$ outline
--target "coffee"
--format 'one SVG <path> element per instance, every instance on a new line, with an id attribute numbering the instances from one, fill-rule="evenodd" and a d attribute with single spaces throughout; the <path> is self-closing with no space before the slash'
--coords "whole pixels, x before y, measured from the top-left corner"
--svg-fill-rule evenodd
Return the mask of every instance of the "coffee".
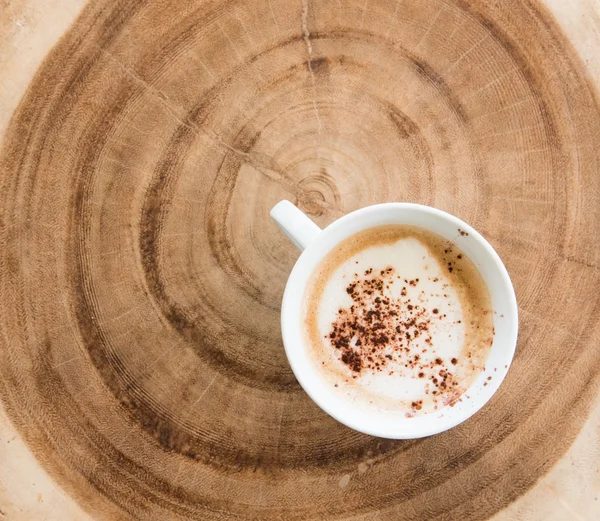
<path id="1" fill-rule="evenodd" d="M 494 336 L 493 314 L 489 292 L 475 265 L 455 244 L 432 232 L 416 226 L 390 225 L 367 229 L 342 241 L 320 262 L 311 277 L 304 298 L 305 342 L 322 378 L 338 393 L 359 407 L 376 408 L 409 416 L 433 412 L 456 402 L 482 371 L 492 345 Z"/>

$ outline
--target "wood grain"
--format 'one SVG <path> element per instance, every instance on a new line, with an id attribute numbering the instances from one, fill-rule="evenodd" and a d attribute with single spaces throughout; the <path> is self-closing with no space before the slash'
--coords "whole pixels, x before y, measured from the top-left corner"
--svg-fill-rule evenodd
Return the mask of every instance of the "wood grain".
<path id="1" fill-rule="evenodd" d="M 51 477 L 93 517 L 106 519 L 486 519 L 518 499 L 563 455 L 585 422 L 600 381 L 598 270 L 599 195 L 597 136 L 600 131 L 599 104 L 579 59 L 549 14 L 536 3 L 510 1 L 494 7 L 477 1 L 256 2 L 95 2 L 86 7 L 37 72 L 8 127 L 0 157 L 0 400 L 12 423 Z M 516 286 L 522 322 L 517 356 L 506 383 L 487 407 L 466 423 L 442 435 L 409 443 L 381 440 L 352 432 L 326 416 L 302 393 L 285 360 L 279 332 L 279 300 L 297 253 L 269 220 L 268 209 L 281 198 L 290 198 L 323 225 L 352 210 L 375 202 L 403 200 L 433 205 L 466 219 L 485 234 L 503 257 Z"/>

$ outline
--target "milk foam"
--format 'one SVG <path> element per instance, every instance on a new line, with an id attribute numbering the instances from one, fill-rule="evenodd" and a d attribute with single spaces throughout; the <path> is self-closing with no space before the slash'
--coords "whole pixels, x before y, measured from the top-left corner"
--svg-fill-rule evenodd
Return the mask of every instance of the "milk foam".
<path id="1" fill-rule="evenodd" d="M 455 246 L 434 234 L 415 227 L 385 227 L 384 240 L 378 241 L 375 233 L 362 232 L 331 253 L 315 275 L 306 300 L 309 341 L 312 345 L 315 361 L 323 377 L 357 406 L 404 412 L 409 415 L 430 412 L 456 400 L 482 369 L 490 347 L 493 331 L 489 295 L 475 267 Z M 360 353 L 364 362 L 360 371 L 341 361 L 342 353 Z M 364 313 L 368 308 L 386 318 L 371 331 L 372 323 Z M 374 280 L 383 282 L 382 289 L 367 295 L 367 284 Z M 349 323 L 366 325 L 367 333 L 348 331 Z M 390 341 L 368 344 L 380 331 Z M 356 289 L 350 294 L 350 288 L 361 288 L 361 304 L 357 304 Z M 375 362 L 366 361 L 372 348 Z M 406 333 L 419 336 L 407 340 Z M 375 305 L 374 295 L 381 299 Z"/>

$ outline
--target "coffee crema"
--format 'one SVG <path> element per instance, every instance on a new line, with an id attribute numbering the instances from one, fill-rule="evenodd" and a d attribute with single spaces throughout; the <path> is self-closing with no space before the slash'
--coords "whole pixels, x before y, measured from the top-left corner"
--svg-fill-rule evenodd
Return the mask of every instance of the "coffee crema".
<path id="1" fill-rule="evenodd" d="M 313 360 L 325 382 L 356 406 L 402 413 L 407 416 L 429 413 L 455 403 L 483 370 L 493 342 L 494 332 L 493 315 L 489 291 L 473 262 L 452 242 L 428 230 L 416 226 L 389 225 L 363 230 L 341 242 L 321 261 L 311 276 L 304 298 L 305 340 Z"/>

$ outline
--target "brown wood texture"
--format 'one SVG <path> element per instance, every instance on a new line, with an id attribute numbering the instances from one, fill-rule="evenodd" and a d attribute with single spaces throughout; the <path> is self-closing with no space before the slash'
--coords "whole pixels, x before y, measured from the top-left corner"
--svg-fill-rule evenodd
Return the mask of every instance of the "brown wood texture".
<path id="1" fill-rule="evenodd" d="M 520 498 L 564 455 L 589 416 L 600 383 L 599 264 L 600 207 L 599 164 L 600 106 L 583 64 L 549 12 L 533 1 L 379 0 L 137 2 L 102 0 L 88 4 L 39 68 L 6 129 L 0 156 L 0 402 L 8 420 L 50 477 L 92 519 L 356 519 L 488 519 Z M 298 253 L 269 220 L 268 211 L 281 198 L 290 198 L 322 225 L 365 205 L 386 201 L 412 201 L 439 207 L 473 224 L 495 245 L 513 278 L 520 307 L 520 338 L 514 365 L 500 391 L 482 411 L 454 430 L 416 442 L 382 440 L 350 431 L 321 412 L 298 386 L 284 356 L 279 327 L 279 305 L 285 282 Z"/>

